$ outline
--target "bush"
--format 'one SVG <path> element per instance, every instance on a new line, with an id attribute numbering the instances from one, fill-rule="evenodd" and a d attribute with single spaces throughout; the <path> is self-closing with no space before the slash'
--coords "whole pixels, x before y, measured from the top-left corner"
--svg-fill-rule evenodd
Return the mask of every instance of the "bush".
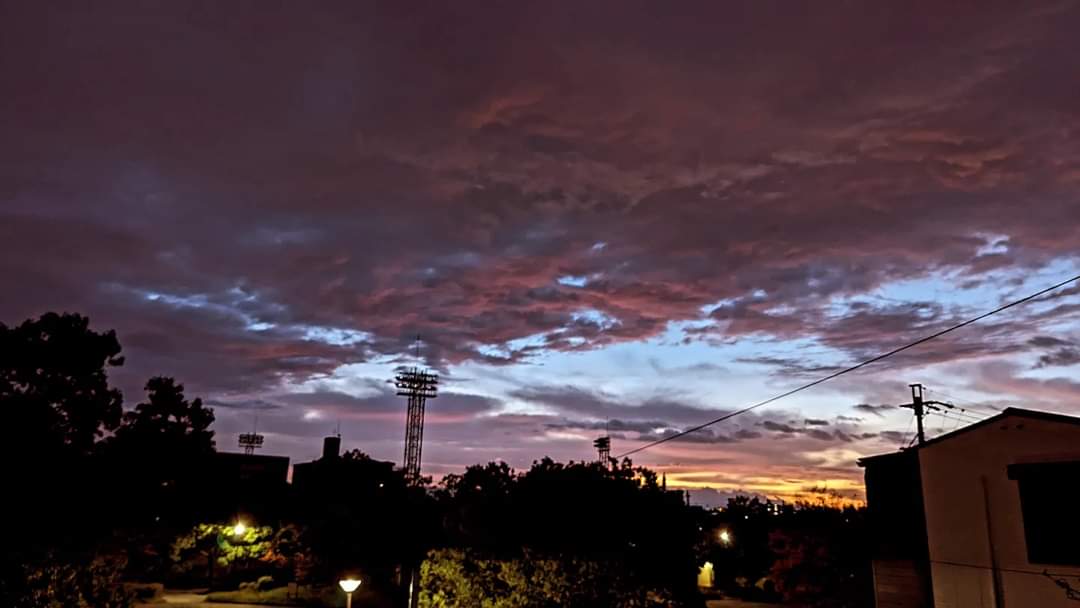
<path id="1" fill-rule="evenodd" d="M 422 608 L 449 608 L 459 606 L 481 606 L 493 608 L 538 608 L 552 606 L 590 608 L 596 606 L 626 608 L 670 605 L 669 592 L 649 589 L 627 569 L 626 564 L 617 559 L 605 558 L 594 560 L 540 555 L 527 551 L 513 558 L 493 558 L 471 550 L 444 549 L 431 551 L 421 566 L 421 576 L 419 604 Z"/>
<path id="2" fill-rule="evenodd" d="M 13 606 L 21 608 L 127 608 L 132 604 L 133 594 L 119 580 L 125 564 L 123 558 L 100 556 L 72 556 L 65 558 L 49 556 L 44 560 L 22 564 L 24 585 L 16 589 L 5 588 L 1 596 Z"/>

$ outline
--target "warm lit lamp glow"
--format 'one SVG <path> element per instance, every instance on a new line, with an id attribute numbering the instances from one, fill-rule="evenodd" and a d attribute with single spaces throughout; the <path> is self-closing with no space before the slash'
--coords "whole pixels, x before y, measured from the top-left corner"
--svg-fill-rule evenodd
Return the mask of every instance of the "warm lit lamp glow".
<path id="1" fill-rule="evenodd" d="M 246 526 L 242 521 L 238 521 L 234 527 L 233 531 L 234 535 L 239 536 L 243 535 L 246 531 Z"/>
<path id="2" fill-rule="evenodd" d="M 722 530 L 719 534 L 719 538 L 722 543 L 726 545 L 730 544 L 732 539 L 731 534 L 726 530 Z"/>
<path id="3" fill-rule="evenodd" d="M 343 579 L 339 581 L 339 586 L 347 593 L 351 593 L 355 591 L 361 584 L 361 580 L 357 579 L 353 579 Z"/>

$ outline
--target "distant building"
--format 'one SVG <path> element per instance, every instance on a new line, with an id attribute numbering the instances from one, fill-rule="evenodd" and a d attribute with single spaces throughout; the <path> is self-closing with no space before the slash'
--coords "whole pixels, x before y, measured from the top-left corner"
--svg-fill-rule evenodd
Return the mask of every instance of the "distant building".
<path id="1" fill-rule="evenodd" d="M 310 462 L 295 464 L 293 468 L 292 483 L 295 488 L 306 484 L 310 484 L 320 470 L 329 466 L 331 462 L 336 462 L 340 456 L 340 451 L 341 439 L 339 435 L 324 437 L 322 456 L 318 459 Z"/>
<path id="2" fill-rule="evenodd" d="M 865 471 L 868 513 L 874 547 L 873 564 L 877 608 L 950 608 L 1075 607 L 1080 596 L 1080 522 L 1076 510 L 1080 470 L 1080 418 L 1012 408 L 990 418 L 933 439 L 916 448 L 858 460 Z"/>
<path id="3" fill-rule="evenodd" d="M 212 519 L 231 519 L 243 514 L 271 517 L 276 515 L 280 507 L 281 498 L 288 490 L 289 457 L 283 456 L 260 455 L 229 452 L 215 452 L 204 467 L 203 486 L 200 495 L 205 518 Z"/>
<path id="4" fill-rule="evenodd" d="M 212 475 L 230 483 L 238 483 L 242 485 L 272 487 L 279 490 L 281 485 L 287 483 L 289 464 L 289 458 L 284 456 L 260 455 L 229 452 L 216 452 L 213 457 L 212 468 Z"/>
<path id="5" fill-rule="evenodd" d="M 400 472 L 395 472 L 395 466 L 393 462 L 375 460 L 363 455 L 346 454 L 343 458 L 340 453 L 341 440 L 339 436 L 329 436 L 324 439 L 322 456 L 314 461 L 294 465 L 292 479 L 293 489 L 300 495 L 318 495 L 328 493 L 340 494 L 344 489 L 353 492 L 363 488 L 357 486 L 370 486 L 369 490 L 381 489 L 388 484 L 399 484 L 401 479 Z"/>

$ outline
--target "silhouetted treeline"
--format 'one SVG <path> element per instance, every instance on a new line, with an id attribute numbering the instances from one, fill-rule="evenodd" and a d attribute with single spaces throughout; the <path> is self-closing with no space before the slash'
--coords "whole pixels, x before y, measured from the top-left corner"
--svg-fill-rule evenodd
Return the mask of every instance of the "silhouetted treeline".
<path id="1" fill-rule="evenodd" d="M 539 594 L 561 586 L 560 581 L 575 581 L 572 590 L 534 597 L 505 586 L 482 587 L 480 591 L 489 595 L 501 588 L 521 596 L 509 604 L 586 606 L 607 605 L 691 604 L 697 597 L 695 582 L 697 566 L 694 548 L 698 530 L 681 492 L 667 492 L 659 486 L 655 473 L 627 462 L 610 468 L 594 463 L 559 463 L 545 458 L 519 474 L 504 463 L 470 466 L 463 474 L 446 476 L 436 493 L 444 521 L 444 547 L 462 550 L 455 553 L 436 552 L 428 556 L 426 594 L 440 592 L 429 584 L 447 576 L 438 572 L 442 561 L 461 562 L 466 571 L 493 561 L 506 569 L 518 569 L 524 578 L 538 577 L 531 589 Z M 474 598 L 466 597 L 456 600 L 466 606 Z"/>
<path id="2" fill-rule="evenodd" d="M 685 505 L 683 493 L 663 490 L 654 472 L 625 461 L 609 468 L 595 463 L 558 463 L 546 458 L 519 472 L 500 462 L 474 466 L 425 488 L 407 487 L 402 470 L 353 450 L 305 465 L 293 483 L 237 484 L 220 466 L 223 456 L 215 452 L 212 411 L 168 376 L 148 379 L 142 397 L 125 409 L 121 393 L 109 384 L 108 371 L 124 363 L 115 333 L 94 331 L 85 316 L 51 313 L 11 328 L 0 323 L 0 410 L 9 433 L 3 447 L 10 518 L 0 562 L 0 605 L 21 608 L 85 605 L 122 608 L 131 600 L 121 580 L 234 589 L 262 578 L 280 586 L 290 582 L 334 595 L 333 583 L 345 572 L 363 577 L 362 606 L 403 606 L 411 572 L 420 572 L 418 591 L 422 606 L 470 606 L 485 598 L 516 606 L 693 606 L 702 603 L 695 582 L 700 564 L 711 559 L 718 573 L 717 586 L 731 592 L 812 603 L 816 597 L 856 595 L 866 570 L 860 541 L 861 512 L 805 507 L 778 512 L 771 504 L 741 498 L 719 513 Z M 733 544 L 715 542 L 721 526 L 736 536 Z M 242 535 L 234 530 L 239 518 L 251 527 Z"/>

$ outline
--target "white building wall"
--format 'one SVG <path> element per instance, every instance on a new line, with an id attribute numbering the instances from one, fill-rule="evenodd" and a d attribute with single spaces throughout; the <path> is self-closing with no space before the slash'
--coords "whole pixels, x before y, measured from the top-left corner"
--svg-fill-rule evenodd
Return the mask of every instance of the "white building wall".
<path id="1" fill-rule="evenodd" d="M 1008 480 L 1006 468 L 1009 464 L 1063 460 L 1080 460 L 1080 425 L 1011 416 L 995 423 L 923 447 L 919 452 L 935 608 L 1077 608 L 1077 601 L 1066 599 L 1064 591 L 1039 573 L 1047 570 L 1080 576 L 1080 568 L 1028 563 L 1017 481 Z M 991 547 L 999 569 L 1000 600 L 995 602 Z M 1034 575 L 1005 570 L 1031 571 Z"/>

